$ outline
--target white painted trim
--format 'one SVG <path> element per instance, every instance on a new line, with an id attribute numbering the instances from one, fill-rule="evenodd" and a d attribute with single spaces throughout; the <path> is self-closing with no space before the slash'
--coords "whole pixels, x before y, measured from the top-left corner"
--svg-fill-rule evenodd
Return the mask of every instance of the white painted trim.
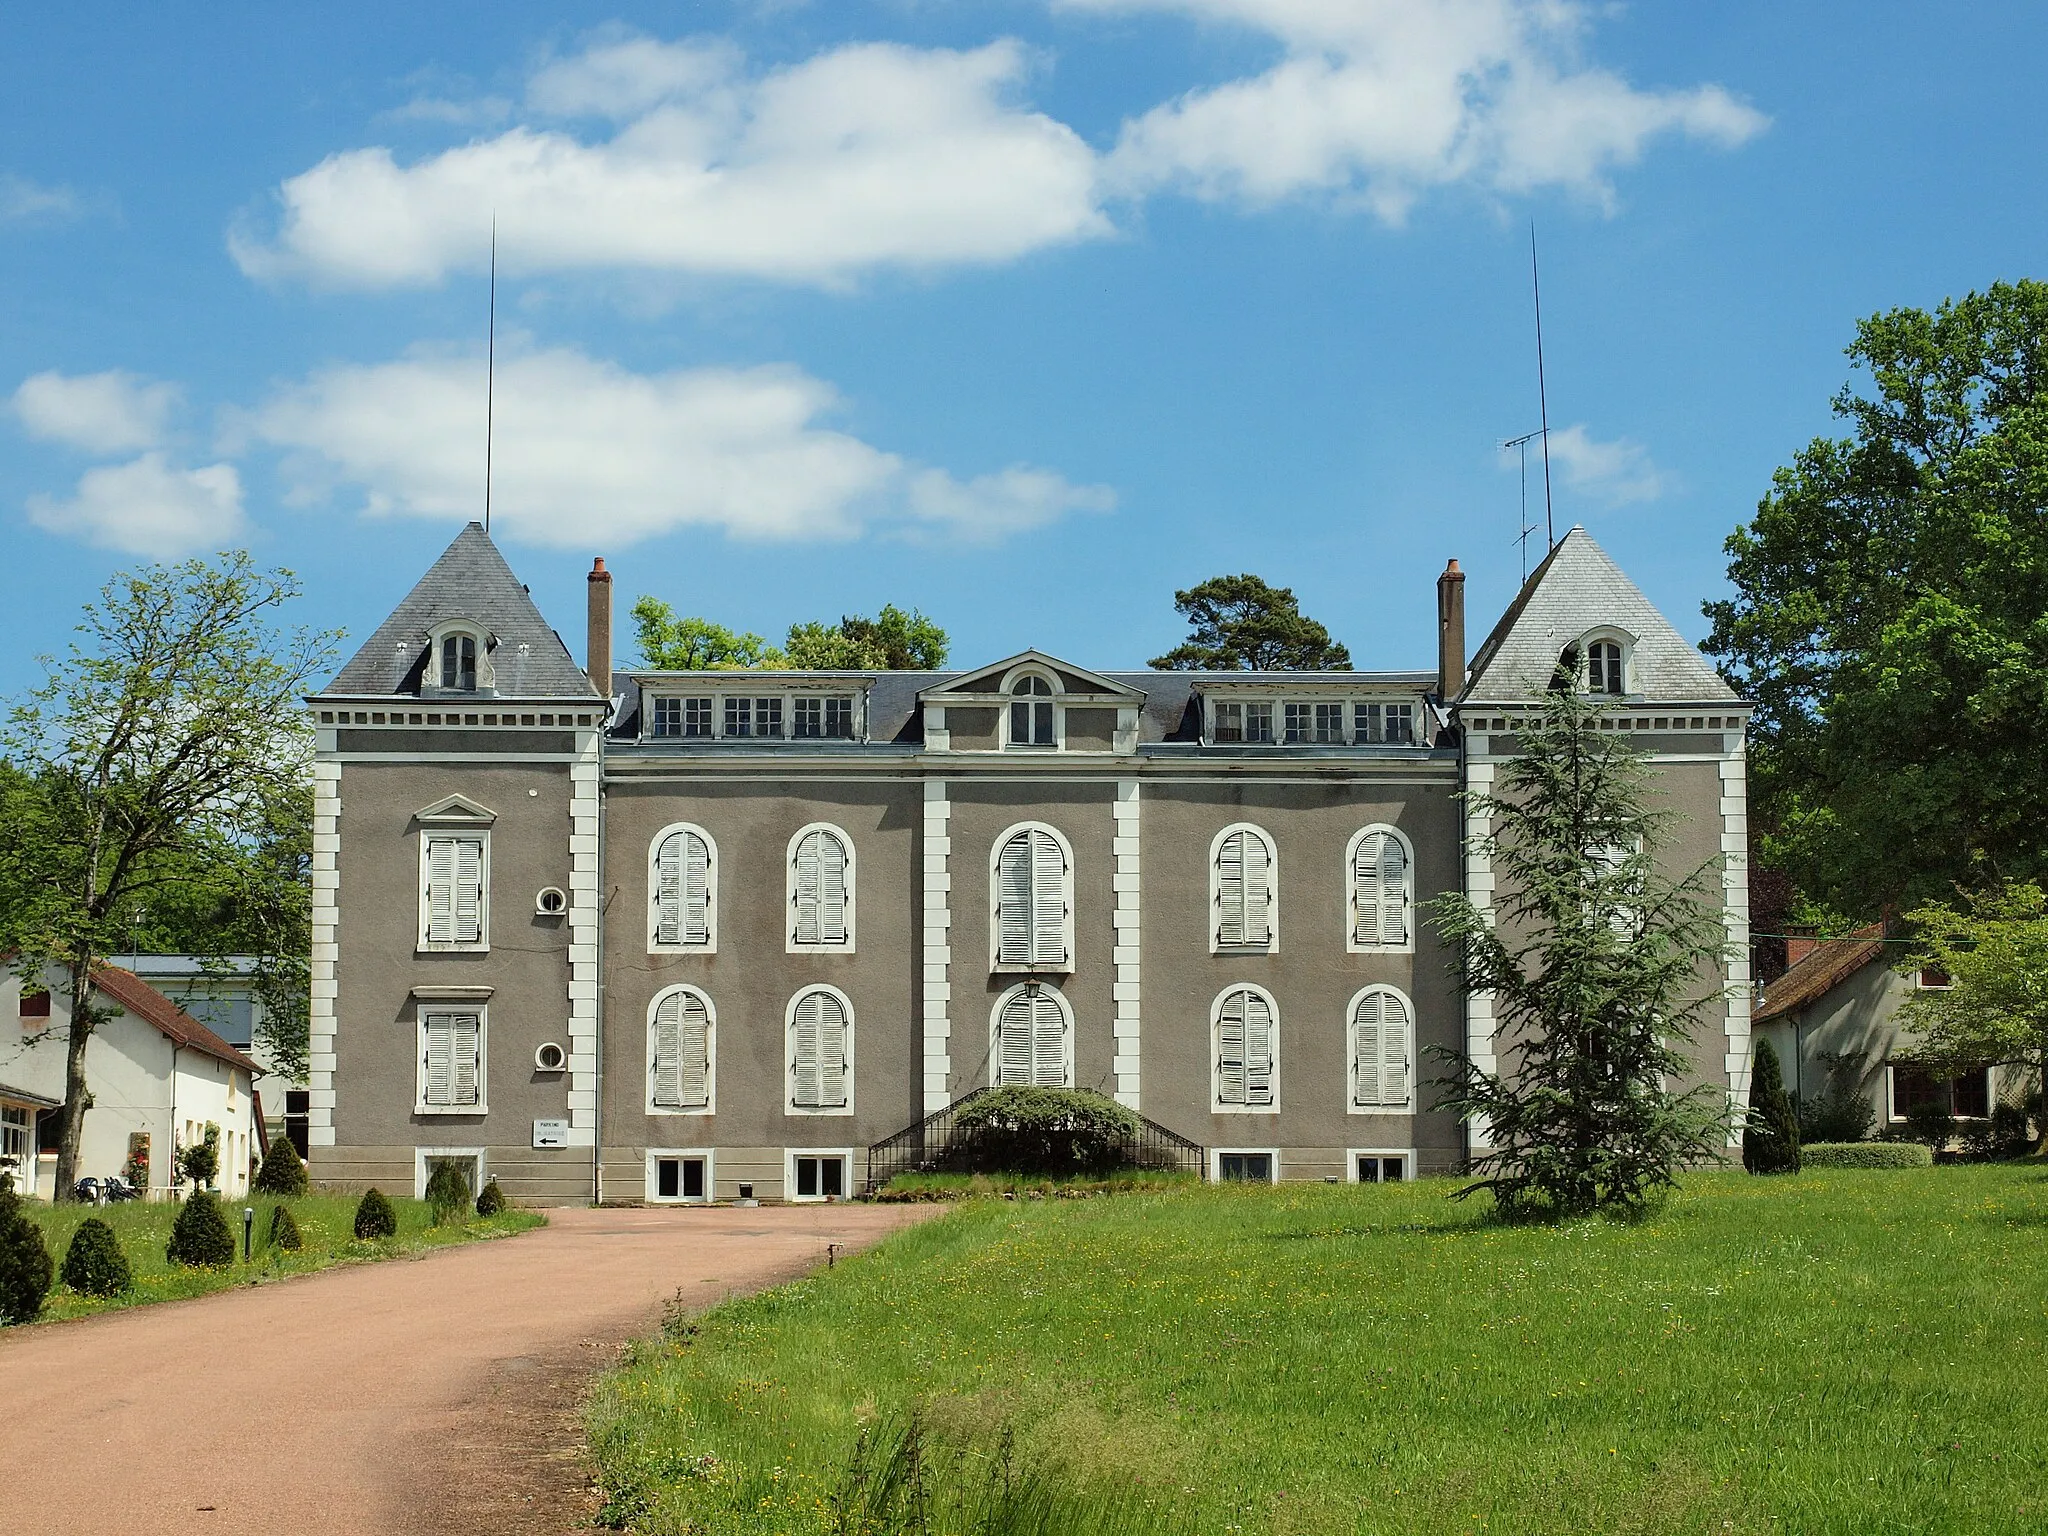
<path id="1" fill-rule="evenodd" d="M 1345 940 L 1347 953 L 1410 954 L 1415 953 L 1416 915 L 1416 857 L 1413 842 L 1402 829 L 1390 823 L 1376 822 L 1360 828 L 1349 840 L 1346 846 L 1342 874 L 1344 885 Z M 1358 846 L 1368 835 L 1379 832 L 1391 833 L 1403 846 L 1405 855 L 1405 942 L 1398 944 L 1363 943 L 1358 940 L 1358 888 L 1355 865 Z"/>
<path id="2" fill-rule="evenodd" d="M 1281 1174 L 1279 1148 L 1271 1146 L 1233 1146 L 1211 1148 L 1209 1153 L 1208 1182 L 1221 1183 L 1221 1157 L 1227 1154 L 1238 1155 L 1262 1155 L 1268 1157 L 1271 1176 L 1268 1182 L 1276 1185 L 1280 1180 Z"/>
<path id="3" fill-rule="evenodd" d="M 1463 842 L 1464 891 L 1481 916 L 1492 921 L 1495 881 L 1486 840 L 1490 832 L 1490 817 L 1483 808 L 1466 800 Z M 1489 1075 L 1498 1071 L 1495 1043 L 1496 1022 L 1492 992 L 1476 991 L 1466 994 L 1466 1061 L 1474 1068 Z M 1488 794 L 1493 788 L 1497 770 L 1493 763 L 1466 763 L 1464 789 L 1470 794 Z M 1482 1115 L 1465 1122 L 1468 1154 L 1480 1154 L 1492 1149 L 1492 1140 L 1489 1122 Z"/>
<path id="4" fill-rule="evenodd" d="M 1403 1173 L 1400 1182 L 1411 1182 L 1416 1176 L 1416 1150 L 1412 1147 L 1359 1147 L 1347 1149 L 1345 1155 L 1345 1183 L 1363 1182 L 1358 1177 L 1358 1159 L 1363 1156 L 1383 1158 L 1398 1157 L 1403 1160 Z M 1390 1182 L 1383 1179 L 1377 1182 Z"/>
<path id="5" fill-rule="evenodd" d="M 837 1198 L 850 1199 L 854 1192 L 852 1170 L 857 1149 L 846 1147 L 790 1147 L 785 1149 L 784 1203 L 823 1203 L 830 1197 L 823 1195 L 801 1196 L 796 1193 L 796 1163 L 799 1158 L 842 1159 L 845 1169 L 842 1194 Z"/>
<path id="6" fill-rule="evenodd" d="M 1255 983 L 1233 981 L 1217 993 L 1211 1003 L 1209 1033 L 1212 1114 L 1265 1116 L 1278 1115 L 1281 1111 L 1280 1077 L 1281 1071 L 1281 1014 L 1278 1003 L 1267 989 Z M 1220 1021 L 1223 1004 L 1228 997 L 1237 992 L 1254 993 L 1266 1002 L 1271 1020 L 1272 1075 L 1273 1101 L 1270 1105 L 1228 1104 L 1221 1099 L 1220 1068 Z"/>
<path id="7" fill-rule="evenodd" d="M 1005 702 L 999 711 L 998 740 L 1000 750 L 1036 753 L 1066 752 L 1066 723 L 1065 692 L 1059 677 L 1050 667 L 1034 662 L 1027 662 L 1011 668 L 1002 678 L 1000 692 Z M 1011 705 L 1021 701 L 1035 703 L 1048 701 L 1052 708 L 1054 741 L 1050 746 L 1013 742 Z M 1040 678 L 1047 682 L 1051 690 L 1050 695 L 1016 695 L 1012 692 L 1017 683 L 1027 677 Z"/>
<path id="8" fill-rule="evenodd" d="M 492 864 L 491 851 L 492 826 L 467 824 L 457 828 L 430 823 L 423 826 L 418 835 L 418 907 L 416 954 L 486 953 L 490 950 Z M 474 942 L 438 942 L 430 939 L 429 880 L 429 852 L 431 843 L 435 841 L 476 841 L 480 846 L 479 939 Z"/>
<path id="9" fill-rule="evenodd" d="M 476 1176 L 475 1193 L 480 1193 L 490 1177 L 487 1162 L 487 1148 L 480 1146 L 435 1146 L 431 1147 L 415 1146 L 414 1151 L 414 1178 L 413 1199 L 424 1200 L 429 1176 L 428 1163 L 430 1159 L 469 1157 L 475 1158 Z"/>
<path id="10" fill-rule="evenodd" d="M 600 1052 L 599 889 L 602 826 L 600 737 L 591 732 L 580 761 L 570 767 L 571 790 L 569 827 L 570 873 L 568 914 L 570 974 L 568 992 L 569 1075 L 568 1079 L 569 1145 L 594 1148 L 598 1137 Z"/>
<path id="11" fill-rule="evenodd" d="M 1577 690 L 1590 698 L 1613 701 L 1627 708 L 1635 708 L 1627 701 L 1636 695 L 1635 652 L 1639 637 L 1610 623 L 1591 627 L 1559 649 L 1561 654 L 1564 648 L 1576 648 L 1578 656 Z M 1592 644 L 1603 641 L 1614 643 L 1620 650 L 1623 689 L 1620 695 L 1602 693 L 1596 694 L 1589 692 L 1588 649 Z"/>
<path id="12" fill-rule="evenodd" d="M 645 864 L 646 895 L 644 906 L 648 954 L 716 954 L 718 948 L 720 861 L 718 845 L 706 828 L 693 822 L 675 822 L 662 827 L 649 841 Z M 686 831 L 703 839 L 707 850 L 706 891 L 706 942 L 700 945 L 686 943 L 664 944 L 658 941 L 659 919 L 657 903 L 659 884 L 658 864 L 661 846 L 671 835 Z"/>
<path id="13" fill-rule="evenodd" d="M 838 987 L 824 983 L 807 983 L 794 992 L 785 1006 L 784 1113 L 793 1117 L 821 1117 L 852 1116 L 855 1111 L 856 1016 L 851 998 Z M 795 1019 L 797 1007 L 803 998 L 814 993 L 825 993 L 836 999 L 844 1011 L 847 1043 L 847 1104 L 842 1107 L 803 1107 L 794 1103 L 795 1039 Z"/>
<path id="14" fill-rule="evenodd" d="M 648 1205 L 710 1205 L 716 1201 L 715 1171 L 715 1149 L 706 1147 L 692 1148 L 651 1148 L 646 1148 L 643 1198 Z M 700 1197 L 664 1197 L 657 1194 L 657 1162 L 661 1160 L 700 1158 L 704 1164 L 704 1194 Z"/>
<path id="15" fill-rule="evenodd" d="M 857 854 L 854 838 L 842 827 L 831 822 L 815 821 L 800 827 L 791 837 L 786 846 L 784 865 L 786 881 L 785 924 L 786 953 L 851 954 L 856 953 Z M 796 856 L 801 842 L 815 831 L 828 833 L 839 841 L 845 856 L 845 938 L 843 942 L 801 943 L 796 936 L 795 910 L 797 893 Z"/>
<path id="16" fill-rule="evenodd" d="M 659 989 L 650 1000 L 646 1013 L 643 1035 L 643 1081 L 645 1114 L 673 1118 L 705 1118 L 716 1113 L 718 1032 L 715 1002 L 704 989 L 690 984 L 678 983 Z M 660 1006 L 668 997 L 683 994 L 693 995 L 703 1002 L 706 1012 L 706 1104 L 700 1108 L 693 1108 L 656 1105 L 654 1098 L 654 1043 L 652 1033 Z"/>
<path id="17" fill-rule="evenodd" d="M 1112 810 L 1114 872 L 1114 906 L 1112 914 L 1113 1006 L 1113 1051 L 1114 1097 L 1128 1108 L 1139 1109 L 1141 1104 L 1142 804 L 1139 780 L 1125 779 L 1118 781 Z"/>
<path id="18" fill-rule="evenodd" d="M 313 764 L 313 848 L 310 867 L 310 902 L 311 942 L 308 1066 L 308 1149 L 335 1145 L 334 1111 L 338 986 L 338 879 L 341 763 L 323 759 Z"/>
<path id="19" fill-rule="evenodd" d="M 992 842 L 988 858 L 988 948 L 990 973 L 1000 974 L 1055 976 L 1072 974 L 1077 965 L 1076 862 L 1071 842 L 1057 827 L 1041 821 L 1023 821 L 1007 826 Z M 1042 831 L 1051 835 L 1061 850 L 1063 861 L 1062 896 L 1064 905 L 1063 938 L 1066 959 L 1061 965 L 1006 964 L 1000 960 L 1000 889 L 999 866 L 1002 850 L 1015 838 L 1029 831 Z"/>
<path id="20" fill-rule="evenodd" d="M 1724 1068 L 1728 1085 L 1730 1113 L 1727 1145 L 1731 1150 L 1740 1146 L 1746 1115 L 1751 1067 L 1751 988 L 1745 757 L 1739 750 L 1720 761 L 1721 786 L 1723 877 L 1723 918 L 1727 933 L 1724 1042 Z"/>
<path id="21" fill-rule="evenodd" d="M 923 1103 L 926 1114 L 937 1112 L 951 1102 L 950 1003 L 951 926 L 953 922 L 950 899 L 950 804 L 945 780 L 924 780 L 922 831 L 922 953 L 923 977 L 921 990 Z"/>
<path id="22" fill-rule="evenodd" d="M 1225 826 L 1212 838 L 1208 856 L 1209 886 L 1208 924 L 1209 954 L 1221 956 L 1279 954 L 1281 937 L 1280 862 L 1276 839 L 1261 825 L 1239 821 Z M 1238 832 L 1248 832 L 1262 839 L 1268 854 L 1267 891 L 1269 940 L 1265 945 L 1222 945 L 1221 938 L 1220 852 L 1225 839 Z"/>
<path id="23" fill-rule="evenodd" d="M 995 999 L 989 1014 L 989 1047 L 987 1076 L 991 1086 L 996 1086 L 1001 1067 L 1000 1046 L 1000 1024 L 1003 1008 L 1016 995 L 1034 987 L 1054 997 L 1063 1020 L 1064 1087 L 1071 1088 L 1075 1085 L 1076 1023 L 1071 1001 L 1060 988 L 1047 979 L 1029 978 L 1007 988 Z"/>
<path id="24" fill-rule="evenodd" d="M 479 1118 L 488 1115 L 489 1082 L 488 1001 L 454 1002 L 429 999 L 414 999 L 415 1027 L 415 1048 L 414 1059 L 416 1086 L 414 1114 L 425 1116 Z M 477 1074 L 478 1078 L 478 1100 L 475 1105 L 428 1105 L 425 1096 L 426 1019 L 430 1013 L 465 1013 L 473 1010 L 478 1018 Z"/>
<path id="25" fill-rule="evenodd" d="M 1344 1037 L 1346 1056 L 1346 1110 L 1352 1115 L 1413 1115 L 1416 1111 L 1417 1054 L 1418 1020 L 1413 1000 L 1398 987 L 1383 983 L 1375 983 L 1359 988 L 1346 1004 L 1344 1019 Z M 1408 1026 L 1408 1096 L 1405 1105 L 1359 1104 L 1356 1075 L 1357 1057 L 1355 1033 L 1357 1011 L 1363 999 L 1374 994 L 1391 995 L 1401 1003 L 1407 1014 Z"/>

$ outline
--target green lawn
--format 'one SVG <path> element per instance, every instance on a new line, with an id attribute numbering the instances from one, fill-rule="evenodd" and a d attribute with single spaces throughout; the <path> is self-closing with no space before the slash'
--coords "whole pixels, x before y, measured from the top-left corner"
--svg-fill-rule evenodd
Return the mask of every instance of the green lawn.
<path id="1" fill-rule="evenodd" d="M 2048 1174 L 2037 1164 L 1832 1172 L 1774 1180 L 1704 1174 L 1646 1224 L 1502 1228 L 1439 1181 L 1390 1186 L 1214 1187 L 1097 1199 L 971 1202 L 834 1270 L 670 1327 L 599 1385 L 588 1422 L 614 1518 L 646 1532 L 767 1533 L 919 1529 L 913 1522 L 866 1526 L 832 1512 L 860 1425 L 901 1426 L 907 1408 L 970 1455 L 927 1454 L 919 1474 L 939 1507 L 947 1484 L 987 1478 L 1005 1425 L 1015 1432 L 1016 1464 L 1039 1472 L 1071 1502 L 1063 1517 L 970 1530 L 1134 1530 L 1145 1524 L 1090 1516 L 1114 1504 L 1148 1504 L 1167 1529 L 1200 1533 L 1489 1532 L 2038 1532 L 2048 1528 L 2048 1426 L 2038 1408 L 2048 1337 Z"/>
<path id="2" fill-rule="evenodd" d="M 327 1268 L 340 1263 L 370 1261 L 524 1230 L 545 1222 L 538 1213 L 511 1210 L 497 1217 L 435 1228 L 425 1202 L 394 1198 L 391 1203 L 398 1218 L 399 1236 L 379 1242 L 357 1242 L 352 1235 L 356 1197 L 313 1195 L 290 1202 L 304 1242 L 299 1253 L 270 1250 L 265 1242 L 277 1198 L 260 1196 L 241 1201 L 222 1201 L 240 1249 L 242 1209 L 255 1209 L 255 1251 L 252 1261 L 221 1269 L 191 1269 L 168 1265 L 164 1251 L 179 1207 L 175 1204 L 134 1202 L 102 1207 L 27 1202 L 21 1207 L 41 1228 L 59 1273 L 75 1227 L 88 1216 L 98 1216 L 114 1228 L 129 1261 L 136 1285 L 123 1296 L 100 1300 L 79 1296 L 57 1278 L 46 1300 L 41 1321 L 80 1317 L 120 1307 L 201 1295 L 239 1285 Z"/>

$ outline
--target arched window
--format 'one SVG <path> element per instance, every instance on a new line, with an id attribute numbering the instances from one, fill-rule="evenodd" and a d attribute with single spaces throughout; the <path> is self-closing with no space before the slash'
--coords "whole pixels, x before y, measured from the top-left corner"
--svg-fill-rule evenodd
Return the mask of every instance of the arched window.
<path id="1" fill-rule="evenodd" d="M 1390 826 L 1373 824 L 1354 834 L 1347 855 L 1348 898 L 1350 910 L 1350 935 L 1347 948 L 1352 951 L 1411 950 L 1413 946 L 1411 911 L 1413 900 L 1413 853 L 1402 833 Z"/>
<path id="2" fill-rule="evenodd" d="M 1277 856 L 1271 837 L 1262 829 L 1247 823 L 1225 828 L 1211 844 L 1211 952 L 1234 951 L 1270 952 L 1277 947 L 1278 910 L 1277 897 Z"/>
<path id="3" fill-rule="evenodd" d="M 1214 1108 L 1221 1111 L 1274 1109 L 1276 1102 L 1278 1031 L 1276 1007 L 1270 995 L 1261 988 L 1247 985 L 1229 988 L 1217 998 L 1213 1011 Z"/>
<path id="4" fill-rule="evenodd" d="M 678 985 L 658 993 L 650 1009 L 647 1052 L 648 1066 L 647 1108 L 649 1113 L 712 1113 L 714 1108 L 715 1054 L 715 1012 L 708 997 L 696 988 Z"/>
<path id="5" fill-rule="evenodd" d="M 992 1014 L 990 1065 L 991 1086 L 1071 1087 L 1073 1078 L 1072 1047 L 1073 1025 L 1069 1005 L 1059 989 L 1032 981 L 1009 989 L 999 1000 Z"/>
<path id="6" fill-rule="evenodd" d="M 1056 745 L 1055 706 L 1052 700 L 1055 690 L 1050 680 L 1040 674 L 1026 673 L 1016 678 L 1009 689 L 1011 695 L 1009 744 L 1014 747 L 1052 747 Z"/>
<path id="7" fill-rule="evenodd" d="M 789 914 L 787 945 L 788 952 L 852 952 L 854 945 L 854 862 L 852 841 L 840 828 L 826 824 L 812 824 L 800 829 L 791 839 L 788 852 L 788 892 Z"/>
<path id="8" fill-rule="evenodd" d="M 1394 1113 L 1412 1110 L 1413 1013 L 1407 997 L 1390 986 L 1369 986 L 1353 996 L 1349 1011 L 1351 1110 L 1358 1113 Z"/>
<path id="9" fill-rule="evenodd" d="M 994 959 L 997 967 L 1040 967 L 1061 969 L 1071 967 L 1072 861 L 1063 839 L 1049 827 L 1028 825 L 1009 830 L 998 842 L 991 872 Z"/>
<path id="10" fill-rule="evenodd" d="M 474 692 L 477 686 L 477 639 L 473 634 L 457 631 L 442 636 L 440 651 L 440 686 L 445 689 Z"/>
<path id="11" fill-rule="evenodd" d="M 852 1113 L 853 1016 L 850 1000 L 835 987 L 817 986 L 800 991 L 789 1004 L 787 1023 L 790 1067 L 789 1110 L 802 1113 Z"/>
<path id="12" fill-rule="evenodd" d="M 1624 657 L 1621 645 L 1613 639 L 1595 639 L 1585 646 L 1587 686 L 1588 693 L 1620 697 L 1625 694 Z"/>
<path id="13" fill-rule="evenodd" d="M 716 845 L 705 830 L 688 823 L 664 828 L 650 847 L 650 950 L 714 952 L 716 947 Z"/>

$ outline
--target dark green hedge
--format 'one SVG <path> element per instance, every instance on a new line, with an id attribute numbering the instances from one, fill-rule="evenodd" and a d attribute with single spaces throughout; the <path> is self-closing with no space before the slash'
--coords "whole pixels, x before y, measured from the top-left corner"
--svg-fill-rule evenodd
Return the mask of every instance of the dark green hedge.
<path id="1" fill-rule="evenodd" d="M 1915 1168 L 1932 1166 L 1933 1158 L 1930 1149 L 1923 1144 L 1911 1142 L 1810 1143 L 1801 1150 L 1804 1168 Z"/>
<path id="2" fill-rule="evenodd" d="M 1101 1172 L 1126 1162 L 1141 1126 L 1136 1114 L 1106 1096 L 1086 1090 L 1023 1087 L 997 1088 L 961 1107 L 955 1119 L 955 1141 L 944 1163 L 949 1171 L 975 1173 L 1028 1173 L 1058 1177 L 1083 1172 Z"/>

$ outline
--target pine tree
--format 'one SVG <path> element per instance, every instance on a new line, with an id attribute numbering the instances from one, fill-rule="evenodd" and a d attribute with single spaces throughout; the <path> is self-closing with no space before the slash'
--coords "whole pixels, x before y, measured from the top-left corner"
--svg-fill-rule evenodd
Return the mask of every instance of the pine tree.
<path id="1" fill-rule="evenodd" d="M 499 1215 L 507 1208 L 507 1202 L 496 1180 L 492 1179 L 485 1186 L 478 1196 L 475 1208 L 478 1215 L 487 1218 Z"/>
<path id="2" fill-rule="evenodd" d="M 396 1215 L 387 1197 L 373 1186 L 362 1196 L 354 1217 L 353 1234 L 358 1240 L 373 1240 L 394 1237 L 397 1231 Z"/>
<path id="3" fill-rule="evenodd" d="M 1742 1150 L 1744 1167 L 1753 1174 L 1797 1173 L 1801 1165 L 1800 1137 L 1797 1120 L 1783 1085 L 1779 1059 L 1769 1039 L 1759 1037 L 1755 1048 L 1751 1078 L 1749 1105 Z"/>
<path id="4" fill-rule="evenodd" d="M 13 1193 L 11 1180 L 0 1179 L 0 1324 L 32 1322 L 39 1313 L 52 1281 L 52 1262 L 38 1225 L 22 1211 L 20 1197 Z"/>
<path id="5" fill-rule="evenodd" d="M 1599 710 L 1575 691 L 1576 657 L 1568 654 L 1554 686 L 1521 733 L 1522 754 L 1503 766 L 1494 792 L 1466 795 L 1467 809 L 1485 818 L 1489 829 L 1476 840 L 1499 880 L 1496 904 L 1489 914 L 1458 893 L 1432 903 L 1438 932 L 1460 951 L 1463 986 L 1494 998 L 1499 1071 L 1487 1071 L 1457 1051 L 1434 1051 L 1451 1072 L 1441 1104 L 1484 1133 L 1472 1163 L 1477 1180 L 1458 1193 L 1491 1192 L 1503 1214 L 1581 1214 L 1607 1207 L 1639 1208 L 1671 1184 L 1683 1166 L 1720 1159 L 1727 1121 L 1725 1095 L 1705 1085 L 1677 1094 L 1665 1087 L 1693 1071 L 1682 1049 L 1724 998 L 1720 988 L 1701 981 L 1723 971 L 1727 937 L 1708 895 L 1711 864 L 1674 880 L 1658 871 L 1655 853 L 1669 841 L 1671 813 L 1646 809 L 1647 768 L 1624 736 L 1599 730 Z"/>
<path id="6" fill-rule="evenodd" d="M 269 1231 L 269 1246 L 280 1252 L 299 1252 L 303 1246 L 303 1239 L 296 1219 L 289 1205 L 280 1203 L 274 1209 Z"/>
<path id="7" fill-rule="evenodd" d="M 113 1228 L 99 1217 L 88 1217 L 75 1231 L 62 1266 L 61 1277 L 67 1286 L 82 1295 L 98 1297 L 112 1296 L 128 1290 L 132 1284 L 131 1269 Z"/>
<path id="8" fill-rule="evenodd" d="M 469 1209 L 471 1202 L 469 1183 L 460 1166 L 451 1159 L 434 1163 L 426 1189 L 426 1198 L 432 1212 L 433 1223 L 437 1226 L 446 1224 Z"/>
<path id="9" fill-rule="evenodd" d="M 290 1198 L 304 1197 L 310 1191 L 309 1178 L 305 1164 L 288 1138 L 282 1134 L 274 1139 L 262 1162 L 254 1186 L 256 1192 Z"/>

